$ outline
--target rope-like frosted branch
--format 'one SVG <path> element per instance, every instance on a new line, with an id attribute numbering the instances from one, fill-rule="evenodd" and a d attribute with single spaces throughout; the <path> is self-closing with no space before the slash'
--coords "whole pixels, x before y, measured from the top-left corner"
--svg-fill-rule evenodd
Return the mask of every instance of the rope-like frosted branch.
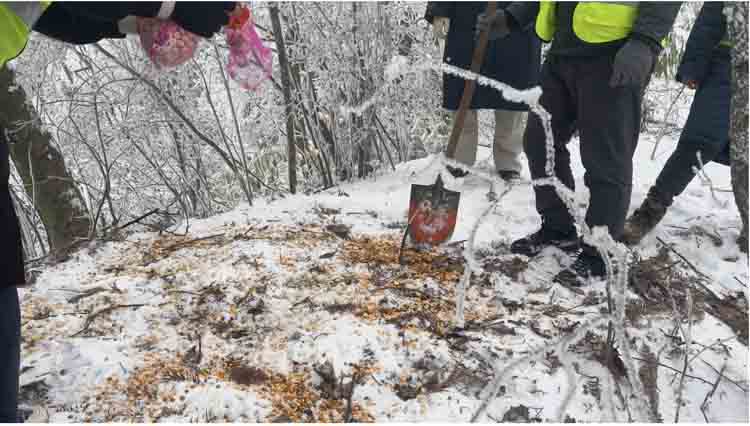
<path id="1" fill-rule="evenodd" d="M 396 74 L 416 73 L 425 70 L 436 70 L 467 80 L 475 80 L 477 84 L 497 90 L 505 99 L 527 105 L 531 113 L 539 117 L 545 136 L 546 157 L 545 168 L 546 177 L 531 181 L 534 186 L 551 186 L 573 217 L 587 243 L 596 248 L 605 263 L 610 297 L 613 302 L 610 314 L 595 321 L 595 326 L 611 319 L 616 335 L 616 339 L 621 350 L 629 379 L 635 391 L 641 394 L 642 386 L 637 374 L 625 333 L 625 297 L 627 285 L 627 250 L 612 239 L 605 227 L 591 231 L 586 223 L 583 213 L 576 208 L 574 192 L 565 186 L 555 175 L 555 149 L 550 115 L 539 102 L 542 92 L 539 87 L 521 91 L 503 83 L 457 67 L 442 63 L 427 62 L 411 66 L 404 70 L 406 64 L 402 60 L 397 70 L 389 69 L 388 83 L 377 90 L 373 96 L 358 106 L 346 106 L 341 108 L 342 113 L 361 115 L 384 95 L 386 87 L 394 81 Z M 481 223 L 498 203 L 499 199 L 486 209 L 474 225 L 464 255 L 466 267 L 457 292 L 457 306 L 456 323 L 461 328 L 464 323 L 463 315 L 466 289 L 472 272 L 480 268 L 474 257 L 474 240 Z M 569 386 L 558 412 L 558 418 L 562 421 L 566 409 L 574 396 L 576 381 L 564 345 L 594 326 L 579 327 L 576 332 L 560 339 L 555 350 L 567 374 Z M 483 390 L 483 400 L 478 410 L 472 417 L 472 421 L 478 420 L 495 397 L 508 372 L 519 365 L 544 354 L 544 349 L 532 355 L 519 359 L 503 370 L 501 363 L 497 362 L 495 379 Z M 495 179 L 480 171 L 441 156 L 435 156 L 441 165 L 456 165 L 490 181 L 493 189 Z M 643 412 L 641 401 L 636 397 L 636 414 L 640 417 Z M 508 186 L 502 195 L 506 195 L 512 186 Z M 434 159 L 429 166 L 434 165 Z"/>

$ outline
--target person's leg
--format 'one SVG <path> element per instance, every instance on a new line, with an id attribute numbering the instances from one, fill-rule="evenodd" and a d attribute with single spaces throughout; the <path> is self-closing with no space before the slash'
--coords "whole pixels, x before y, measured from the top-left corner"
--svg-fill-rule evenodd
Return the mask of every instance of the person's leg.
<path id="1" fill-rule="evenodd" d="M 589 204 L 586 215 L 586 223 L 591 228 L 605 225 L 615 241 L 621 238 L 632 191 L 632 158 L 638 141 L 643 87 L 610 87 L 609 82 L 612 71 L 613 58 L 607 57 L 575 60 L 575 65 L 567 70 L 566 78 L 575 79 L 575 91 L 577 102 L 578 127 L 580 134 L 580 147 L 582 162 L 585 169 L 584 181 L 590 192 Z M 568 287 L 584 286 L 588 277 L 603 277 L 606 273 L 604 262 L 595 248 L 582 243 L 582 250 L 572 265 L 555 276 L 553 281 Z"/>
<path id="2" fill-rule="evenodd" d="M 20 361 L 20 311 L 17 288 L 3 285 L 0 289 L 0 423 L 16 423 L 18 419 L 18 396 Z"/>
<path id="3" fill-rule="evenodd" d="M 577 90 L 581 158 L 585 171 L 584 181 L 590 191 L 590 199 L 586 217 L 588 227 L 606 226 L 612 237 L 617 241 L 621 238 L 631 196 L 633 167 L 632 160 L 638 141 L 643 87 L 610 87 L 609 82 L 612 71 L 612 57 L 602 57 L 594 59 L 579 61 L 575 71 Z"/>
<path id="4" fill-rule="evenodd" d="M 688 117 L 675 150 L 668 159 L 644 201 L 625 224 L 623 240 L 628 244 L 636 244 L 661 221 L 674 198 L 682 193 L 696 175 L 696 171 L 719 156 L 729 142 L 729 120 L 731 91 L 728 65 L 714 63 L 709 74 L 695 94 Z M 700 152 L 700 161 L 697 159 Z"/>
<path id="5" fill-rule="evenodd" d="M 680 142 L 660 173 L 654 185 L 650 188 L 646 197 L 642 203 L 625 223 L 622 240 L 629 245 L 634 245 L 639 243 L 645 235 L 652 231 L 665 215 L 674 198 L 682 193 L 696 175 L 696 171 L 716 157 L 720 151 L 711 145 L 702 147 L 696 145 Z M 700 152 L 701 163 L 697 158 Z"/>
<path id="6" fill-rule="evenodd" d="M 464 124 L 457 146 L 455 156 L 455 160 L 469 166 L 473 166 L 475 162 L 477 153 L 479 128 L 478 125 L 478 114 L 476 110 L 468 110 L 465 117 Z M 457 112 L 453 112 L 454 121 L 457 114 Z"/>
<path id="7" fill-rule="evenodd" d="M 554 174 L 567 188 L 574 189 L 574 180 L 570 164 L 570 155 L 566 145 L 569 141 L 575 128 L 576 117 L 574 103 L 566 83 L 560 75 L 560 64 L 554 59 L 550 58 L 544 63 L 541 82 L 543 92 L 539 103 L 551 114 L 551 126 L 554 145 Z M 511 253 L 534 256 L 550 245 L 567 251 L 578 249 L 578 238 L 573 218 L 552 186 L 534 186 L 536 208 L 542 219 L 542 226 L 538 231 L 517 240 L 511 244 Z M 526 129 L 524 133 L 524 147 L 532 180 L 548 177 L 546 172 L 547 154 L 546 138 L 543 124 L 537 114 L 529 113 Z"/>
<path id="8" fill-rule="evenodd" d="M 564 64 L 560 65 L 560 59 L 548 59 L 543 67 L 541 79 L 542 94 L 540 100 L 541 105 L 550 113 L 554 145 L 555 176 L 567 187 L 574 191 L 575 185 L 570 163 L 570 155 L 567 145 L 574 132 L 577 118 L 574 99 L 561 74 Z M 574 232 L 574 220 L 553 187 L 546 186 L 534 186 L 537 212 L 541 215 L 544 227 L 564 233 Z M 548 177 L 546 173 L 547 155 L 546 139 L 542 122 L 536 114 L 530 112 L 524 136 L 524 147 L 532 180 Z"/>
<path id="9" fill-rule="evenodd" d="M 494 164 L 497 171 L 504 171 L 520 173 L 522 167 L 520 159 L 520 155 L 523 151 L 523 141 L 524 125 L 527 113 L 522 111 L 502 110 L 495 110 L 495 131 L 493 149 Z"/>
<path id="10" fill-rule="evenodd" d="M 705 165 L 712 161 L 720 152 L 723 147 L 715 145 L 706 145 L 700 146 L 695 144 L 680 142 L 665 164 L 663 168 L 649 192 L 649 196 L 657 199 L 667 207 L 671 205 L 675 197 L 679 196 L 696 176 L 697 172 Z M 699 154 L 701 160 L 698 161 Z"/>

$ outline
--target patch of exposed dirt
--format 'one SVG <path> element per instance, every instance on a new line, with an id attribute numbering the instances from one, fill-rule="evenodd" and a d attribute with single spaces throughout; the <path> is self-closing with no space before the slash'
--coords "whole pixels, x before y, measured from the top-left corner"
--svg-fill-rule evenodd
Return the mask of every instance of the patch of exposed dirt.
<path id="1" fill-rule="evenodd" d="M 656 357 L 647 345 L 643 344 L 640 350 L 640 355 L 646 361 L 641 363 L 638 374 L 643 386 L 644 391 L 646 392 L 650 410 L 650 420 L 655 423 L 661 423 L 662 421 L 659 411 L 658 380 L 658 366 Z"/>
<path id="2" fill-rule="evenodd" d="M 528 259 L 524 259 L 518 256 L 516 256 L 510 259 L 503 259 L 491 258 L 485 259 L 483 267 L 486 272 L 501 272 L 515 282 L 519 281 L 521 274 L 527 270 L 529 266 Z"/>
<path id="3" fill-rule="evenodd" d="M 679 267 L 680 262 L 672 259 L 668 250 L 662 247 L 656 256 L 645 259 L 639 259 L 631 265 L 629 276 L 629 284 L 631 289 L 641 297 L 637 300 L 630 301 L 626 307 L 626 316 L 632 324 L 637 325 L 640 319 L 647 316 L 665 314 L 671 316 L 674 310 L 672 301 L 674 300 L 678 312 L 683 318 L 687 316 L 688 309 L 687 302 L 687 290 L 691 290 L 691 295 L 693 300 L 692 315 L 692 320 L 699 320 L 703 318 L 705 310 L 705 294 L 699 291 L 700 287 L 697 282 L 700 279 L 686 273 Z"/>
<path id="4" fill-rule="evenodd" d="M 735 295 L 729 296 L 722 300 L 718 300 L 712 297 L 706 300 L 706 311 L 723 322 L 733 330 L 742 344 L 748 345 L 748 303 L 744 293 L 736 293 Z"/>
<path id="5" fill-rule="evenodd" d="M 702 282 L 704 278 L 689 274 L 679 267 L 682 261 L 671 258 L 669 251 L 666 247 L 662 247 L 657 255 L 651 258 L 637 260 L 631 267 L 629 282 L 631 289 L 640 296 L 640 300 L 630 301 L 626 308 L 626 317 L 635 325 L 641 317 L 660 314 L 673 315 L 672 299 L 674 298 L 678 313 L 683 318 L 687 316 L 687 291 L 689 288 L 693 301 L 692 320 L 700 320 L 708 312 L 731 328 L 737 334 L 739 342 L 748 345 L 748 303 L 743 292 L 720 299 L 706 289 Z"/>
<path id="6" fill-rule="evenodd" d="M 345 243 L 342 255 L 345 261 L 357 264 L 365 264 L 372 267 L 378 266 L 386 269 L 400 271 L 399 278 L 422 279 L 432 278 L 443 283 L 456 283 L 465 269 L 463 259 L 449 256 L 436 249 L 420 251 L 406 250 L 404 255 L 405 265 L 403 269 L 399 263 L 399 256 L 400 242 L 395 238 L 377 238 L 363 237 L 353 239 Z"/>

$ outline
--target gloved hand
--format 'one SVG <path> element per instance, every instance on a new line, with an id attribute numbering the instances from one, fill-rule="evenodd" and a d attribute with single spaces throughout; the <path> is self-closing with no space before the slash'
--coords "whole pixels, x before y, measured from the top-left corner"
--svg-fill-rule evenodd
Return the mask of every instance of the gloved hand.
<path id="1" fill-rule="evenodd" d="M 475 38 L 478 38 L 481 31 L 489 30 L 489 39 L 492 40 L 503 38 L 510 34 L 510 26 L 508 16 L 503 9 L 499 9 L 492 15 L 488 15 L 485 13 L 478 15 L 475 30 Z"/>
<path id="2" fill-rule="evenodd" d="M 690 79 L 684 82 L 684 84 L 689 88 L 693 90 L 697 90 L 699 88 L 699 84 L 697 80 Z"/>
<path id="3" fill-rule="evenodd" d="M 207 38 L 212 37 L 215 33 L 220 31 L 222 26 L 226 25 L 229 21 L 229 17 L 235 8 L 236 2 L 223 2 L 205 1 L 203 2 L 176 2 L 174 10 L 170 17 L 176 23 L 183 28 L 197 35 Z"/>
<path id="4" fill-rule="evenodd" d="M 435 36 L 438 40 L 442 40 L 446 39 L 449 30 L 450 22 L 450 18 L 437 16 L 433 18 L 432 25 L 433 31 Z"/>
<path id="5" fill-rule="evenodd" d="M 646 83 L 653 69 L 656 55 L 647 43 L 636 38 L 631 38 L 625 45 L 621 47 L 615 57 L 612 74 L 610 81 L 610 87 L 631 86 L 642 88 Z"/>

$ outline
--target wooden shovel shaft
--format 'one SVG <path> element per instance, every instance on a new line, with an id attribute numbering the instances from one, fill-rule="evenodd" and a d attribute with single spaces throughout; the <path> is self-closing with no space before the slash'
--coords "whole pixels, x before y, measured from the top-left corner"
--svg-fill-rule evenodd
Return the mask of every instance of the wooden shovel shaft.
<path id="1" fill-rule="evenodd" d="M 472 100 L 476 85 L 476 80 L 466 80 L 463 92 L 450 136 L 446 152 L 447 158 L 454 158 L 456 152 L 459 139 L 462 132 L 466 115 Z M 476 74 L 480 72 L 489 38 L 489 31 L 481 31 L 478 43 L 475 47 L 473 54 L 471 65 L 471 72 Z M 489 15 L 494 15 L 497 9 L 496 2 L 490 0 L 485 13 Z"/>

